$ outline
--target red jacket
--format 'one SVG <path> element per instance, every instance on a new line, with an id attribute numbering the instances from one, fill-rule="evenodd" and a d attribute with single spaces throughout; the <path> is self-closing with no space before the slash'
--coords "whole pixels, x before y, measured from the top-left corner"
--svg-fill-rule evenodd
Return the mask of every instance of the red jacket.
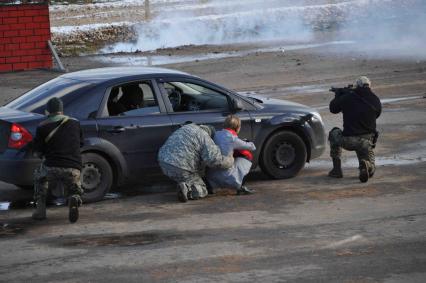
<path id="1" fill-rule="evenodd" d="M 247 159 L 251 161 L 253 160 L 253 154 L 248 150 L 234 150 L 234 152 L 233 156 L 236 157 L 242 157 Z M 224 129 L 226 130 L 232 134 L 234 136 L 238 137 L 238 134 L 233 130 L 228 128 Z"/>

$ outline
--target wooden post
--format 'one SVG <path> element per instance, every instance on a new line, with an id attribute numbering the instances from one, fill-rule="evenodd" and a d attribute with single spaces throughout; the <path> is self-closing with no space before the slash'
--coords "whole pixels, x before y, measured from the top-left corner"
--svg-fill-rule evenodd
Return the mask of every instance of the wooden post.
<path id="1" fill-rule="evenodd" d="M 62 72 L 67 72 L 66 68 L 63 65 L 53 45 L 50 40 L 47 41 L 48 45 L 48 46 L 52 53 L 59 67 L 59 70 Z"/>
<path id="2" fill-rule="evenodd" d="M 148 21 L 149 21 L 151 16 L 150 13 L 150 5 L 149 0 L 146 0 L 144 1 L 145 5 L 145 20 Z"/>

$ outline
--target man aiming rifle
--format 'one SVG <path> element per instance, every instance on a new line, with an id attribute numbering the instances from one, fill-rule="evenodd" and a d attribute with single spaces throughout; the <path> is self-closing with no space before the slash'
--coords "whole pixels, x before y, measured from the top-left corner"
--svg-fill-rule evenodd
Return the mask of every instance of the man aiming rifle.
<path id="1" fill-rule="evenodd" d="M 380 116 L 382 108 L 380 100 L 371 90 L 371 82 L 367 77 L 363 76 L 356 81 L 355 86 L 351 85 L 343 88 L 332 88 L 329 90 L 335 93 L 335 97 L 330 103 L 329 107 L 332 114 L 343 113 L 343 131 L 339 128 L 335 127 L 329 132 L 330 151 L 330 155 L 333 161 L 333 168 L 327 175 L 334 178 L 342 178 L 341 160 L 342 148 L 351 151 L 355 151 L 357 155 L 359 163 L 359 178 L 361 182 L 366 182 L 374 175 L 375 169 L 375 156 L 373 150 L 377 141 L 378 133 L 376 129 L 376 119 Z"/>

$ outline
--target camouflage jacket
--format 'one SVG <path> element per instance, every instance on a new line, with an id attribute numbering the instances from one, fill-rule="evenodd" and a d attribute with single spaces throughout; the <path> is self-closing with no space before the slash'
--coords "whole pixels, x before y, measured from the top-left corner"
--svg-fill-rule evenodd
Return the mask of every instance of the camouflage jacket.
<path id="1" fill-rule="evenodd" d="M 191 172 L 203 171 L 205 167 L 228 168 L 232 167 L 234 161 L 232 156 L 223 156 L 218 146 L 213 141 L 208 132 L 201 127 L 195 124 L 190 124 L 182 127 L 173 133 L 159 150 L 158 159 L 160 161 Z"/>

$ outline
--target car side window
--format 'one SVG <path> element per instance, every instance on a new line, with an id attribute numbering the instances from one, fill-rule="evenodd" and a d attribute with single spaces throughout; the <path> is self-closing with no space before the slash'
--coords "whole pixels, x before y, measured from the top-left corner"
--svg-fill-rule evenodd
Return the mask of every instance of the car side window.
<path id="1" fill-rule="evenodd" d="M 229 104 L 227 96 L 212 89 L 196 83 L 188 82 L 170 81 L 172 82 L 166 82 L 162 85 L 166 91 L 174 112 L 181 112 L 210 111 L 214 110 L 219 111 L 229 111 Z"/>
<path id="2" fill-rule="evenodd" d="M 151 82 L 147 81 L 135 82 L 123 84 L 112 87 L 108 99 L 107 104 L 108 116 L 137 116 L 160 113 L 160 109 L 152 88 Z"/>

